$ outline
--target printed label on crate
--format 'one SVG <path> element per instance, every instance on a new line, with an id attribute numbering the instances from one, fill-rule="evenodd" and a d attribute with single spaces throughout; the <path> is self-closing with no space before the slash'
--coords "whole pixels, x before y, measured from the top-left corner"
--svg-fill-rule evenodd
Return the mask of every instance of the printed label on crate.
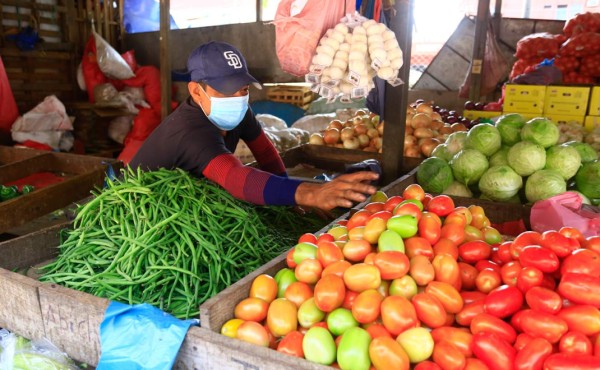
<path id="1" fill-rule="evenodd" d="M 309 69 L 309 70 L 311 73 L 312 74 L 318 75 L 320 76 L 323 72 L 326 67 L 327 66 L 319 65 L 311 65 Z"/>
<path id="2" fill-rule="evenodd" d="M 313 92 L 318 94 L 320 91 L 321 85 L 317 83 L 315 83 L 311 85 L 310 90 Z"/>
<path id="3" fill-rule="evenodd" d="M 357 87 L 353 88 L 351 94 L 351 98 L 356 99 L 363 98 L 361 97 L 366 97 L 368 92 L 367 87 L 366 87 L 360 86 L 362 87 Z"/>
<path id="4" fill-rule="evenodd" d="M 343 94 L 340 98 L 340 102 L 345 104 L 349 104 L 352 103 L 352 99 L 350 95 L 348 94 Z"/>
<path id="5" fill-rule="evenodd" d="M 322 97 L 324 97 L 328 98 L 334 96 L 333 89 L 327 86 L 323 85 L 322 84 L 319 93 Z"/>
<path id="6" fill-rule="evenodd" d="M 359 86 L 360 80 L 361 80 L 360 73 L 350 70 L 348 73 L 346 80 L 355 86 Z"/>
<path id="7" fill-rule="evenodd" d="M 372 69 L 376 71 L 377 71 L 383 66 L 383 62 L 377 58 L 376 58 L 372 61 L 371 65 Z"/>
<path id="8" fill-rule="evenodd" d="M 311 73 L 306 75 L 305 76 L 305 81 L 308 83 L 313 83 L 311 84 L 319 83 L 320 81 L 320 75 L 319 75 Z"/>
<path id="9" fill-rule="evenodd" d="M 391 86 L 396 87 L 400 85 L 404 84 L 403 80 L 398 77 L 395 78 L 387 81 Z"/>

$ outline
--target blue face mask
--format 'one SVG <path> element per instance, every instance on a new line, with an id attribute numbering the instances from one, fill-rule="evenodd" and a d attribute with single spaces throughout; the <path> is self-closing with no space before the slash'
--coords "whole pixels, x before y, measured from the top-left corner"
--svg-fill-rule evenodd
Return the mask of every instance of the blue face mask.
<path id="1" fill-rule="evenodd" d="M 210 121 L 221 130 L 228 131 L 232 130 L 240 124 L 248 109 L 249 95 L 246 95 L 238 97 L 229 97 L 223 98 L 210 96 L 204 92 L 209 98 L 211 102 L 211 110 L 209 115 L 207 116 Z"/>

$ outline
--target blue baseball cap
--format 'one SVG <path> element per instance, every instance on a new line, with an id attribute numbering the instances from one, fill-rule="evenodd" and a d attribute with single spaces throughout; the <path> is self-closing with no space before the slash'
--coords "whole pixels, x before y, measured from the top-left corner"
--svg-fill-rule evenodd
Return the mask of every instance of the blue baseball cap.
<path id="1" fill-rule="evenodd" d="M 246 62 L 240 51 L 232 45 L 223 42 L 211 41 L 193 50 L 188 59 L 187 68 L 191 75 L 191 81 L 204 82 L 216 90 L 224 94 L 233 94 L 245 85 L 254 84 L 258 89 L 262 89 L 260 84 L 248 71 Z"/>

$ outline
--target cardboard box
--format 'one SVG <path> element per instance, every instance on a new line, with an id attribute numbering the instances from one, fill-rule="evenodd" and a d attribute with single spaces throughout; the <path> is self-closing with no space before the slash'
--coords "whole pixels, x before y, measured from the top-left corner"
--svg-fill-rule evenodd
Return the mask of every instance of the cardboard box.
<path id="1" fill-rule="evenodd" d="M 464 110 L 463 113 L 463 117 L 467 118 L 471 120 L 478 119 L 488 119 L 496 117 L 501 116 L 503 113 L 499 111 L 488 111 L 468 110 Z"/>
<path id="2" fill-rule="evenodd" d="M 591 116 L 600 116 L 600 86 L 596 86 L 592 88 L 589 104 L 589 109 L 588 114 Z"/>
<path id="3" fill-rule="evenodd" d="M 567 115 L 573 116 L 578 115 L 584 116 L 587 111 L 587 106 L 591 88 L 586 86 L 582 87 L 564 86 L 548 86 L 545 96 L 544 109 L 544 113 L 550 114 Z"/>
<path id="4" fill-rule="evenodd" d="M 595 116 L 589 115 L 585 117 L 584 126 L 586 131 L 589 132 L 596 128 L 600 127 L 600 116 Z"/>
<path id="5" fill-rule="evenodd" d="M 506 84 L 505 91 L 504 110 L 510 112 L 536 114 L 540 114 L 543 112 L 546 89 L 546 86 L 542 85 L 528 85 Z"/>
<path id="6" fill-rule="evenodd" d="M 552 121 L 557 124 L 562 123 L 570 123 L 574 122 L 580 124 L 580 125 L 584 125 L 585 116 L 581 115 L 571 115 L 553 114 L 547 113 L 549 114 L 544 114 L 544 116 Z"/>

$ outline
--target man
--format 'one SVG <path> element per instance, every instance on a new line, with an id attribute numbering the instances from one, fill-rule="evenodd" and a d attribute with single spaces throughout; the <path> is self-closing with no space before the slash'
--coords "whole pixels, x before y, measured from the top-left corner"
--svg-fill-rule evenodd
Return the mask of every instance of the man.
<path id="1" fill-rule="evenodd" d="M 261 89 L 257 80 L 248 73 L 246 62 L 241 53 L 233 46 L 223 42 L 210 42 L 195 49 L 189 57 L 187 65 L 192 81 L 188 83 L 190 97 L 162 122 L 146 140 L 129 165 L 134 168 L 139 167 L 152 170 L 160 168 L 181 168 L 198 177 L 205 177 L 219 184 L 235 197 L 255 204 L 278 205 L 295 205 L 330 210 L 336 207 L 351 207 L 354 202 L 361 202 L 377 190 L 364 182 L 378 179 L 378 174 L 371 172 L 359 172 L 339 176 L 333 181 L 321 184 L 305 182 L 288 178 L 281 158 L 248 107 L 250 83 Z M 244 166 L 233 154 L 240 138 L 244 140 L 252 152 L 261 169 Z"/>

